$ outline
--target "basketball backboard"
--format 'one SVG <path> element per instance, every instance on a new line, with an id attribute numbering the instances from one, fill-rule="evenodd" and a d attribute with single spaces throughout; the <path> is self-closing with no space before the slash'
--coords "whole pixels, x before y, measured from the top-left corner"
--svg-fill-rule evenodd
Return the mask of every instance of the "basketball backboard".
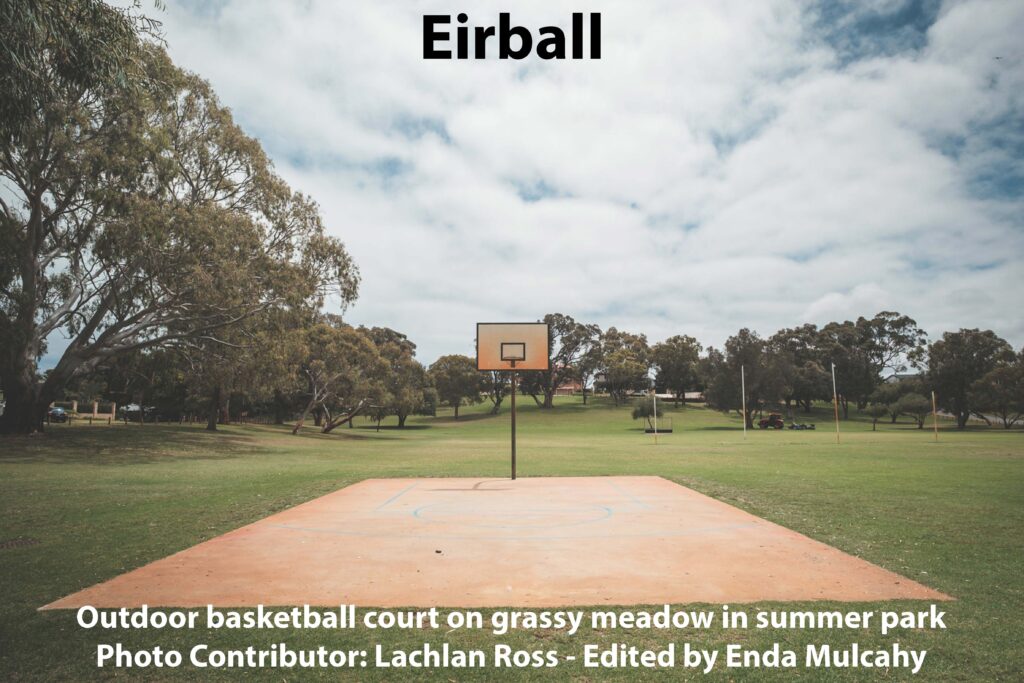
<path id="1" fill-rule="evenodd" d="M 549 350 L 548 327 L 547 323 L 477 323 L 477 369 L 482 371 L 491 370 L 549 370 Z"/>

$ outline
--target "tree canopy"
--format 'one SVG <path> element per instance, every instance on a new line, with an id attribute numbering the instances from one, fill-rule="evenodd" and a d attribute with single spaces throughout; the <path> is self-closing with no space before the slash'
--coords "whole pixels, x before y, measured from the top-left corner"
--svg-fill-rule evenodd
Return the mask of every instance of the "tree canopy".
<path id="1" fill-rule="evenodd" d="M 1009 429 L 1024 417 L 1024 363 L 1019 357 L 1015 362 L 992 369 L 979 379 L 973 382 L 968 393 L 968 398 L 972 409 L 983 415 L 992 415 L 1000 420 L 1004 428 Z"/>
<path id="2" fill-rule="evenodd" d="M 656 370 L 656 385 L 662 386 L 673 394 L 677 405 L 683 399 L 686 391 L 694 388 L 697 382 L 697 367 L 702 346 L 694 337 L 683 335 L 675 335 L 656 345 L 651 349 L 651 360 Z"/>
<path id="3" fill-rule="evenodd" d="M 542 408 L 553 408 L 555 391 L 567 380 L 575 378 L 582 379 L 579 364 L 592 350 L 600 344 L 600 330 L 597 325 L 580 323 L 570 316 L 558 313 L 544 315 L 543 322 L 547 323 L 549 332 L 549 369 L 545 371 L 533 371 L 522 374 L 522 386 L 524 391 L 531 394 Z M 543 395 L 543 401 L 539 400 L 539 395 Z"/>
<path id="4" fill-rule="evenodd" d="M 327 234 L 314 201 L 290 189 L 274 172 L 258 142 L 242 133 L 205 81 L 174 66 L 160 47 L 140 40 L 138 22 L 87 3 L 31 3 L 42 13 L 36 20 L 44 33 L 65 32 L 51 40 L 28 46 L 4 31 L 4 59 L 24 60 L 58 80 L 28 106 L 10 104 L 17 123 L 8 125 L 0 142 L 0 316 L 0 377 L 9 405 L 0 420 L 0 432 L 28 432 L 40 429 L 46 405 L 77 377 L 118 353 L 193 339 L 217 340 L 224 329 L 269 308 L 316 310 L 331 292 L 343 306 L 356 298 L 359 273 L 341 242 Z M 54 334 L 62 334 L 69 342 L 45 380 L 38 376 L 37 363 Z M 96 18 L 107 23 L 123 55 L 117 65 L 107 62 L 102 28 L 91 27 Z M 38 74 L 30 68 L 6 74 L 15 93 L 28 93 Z M 69 57 L 54 46 L 63 39 L 84 53 Z M 123 34 L 134 25 L 134 39 Z M 90 72 L 89 59 L 99 60 Z"/>
<path id="5" fill-rule="evenodd" d="M 649 388 L 650 352 L 646 336 L 642 334 L 634 334 L 611 327 L 603 335 L 601 342 L 601 353 L 603 378 L 602 383 L 618 406 L 631 392 L 645 391 Z"/>
<path id="6" fill-rule="evenodd" d="M 1012 363 L 1015 359 L 1015 354 L 1008 343 L 990 330 L 962 329 L 956 332 L 947 332 L 929 347 L 928 376 L 936 392 L 939 405 L 954 415 L 960 428 L 964 427 L 977 406 L 972 404 L 971 386 L 995 368 Z"/>
<path id="7" fill-rule="evenodd" d="M 475 359 L 462 355 L 448 355 L 438 358 L 428 369 L 439 400 L 454 409 L 454 418 L 458 419 L 460 405 L 478 403 L 482 401 L 481 393 L 484 388 L 484 377 L 477 371 Z"/>

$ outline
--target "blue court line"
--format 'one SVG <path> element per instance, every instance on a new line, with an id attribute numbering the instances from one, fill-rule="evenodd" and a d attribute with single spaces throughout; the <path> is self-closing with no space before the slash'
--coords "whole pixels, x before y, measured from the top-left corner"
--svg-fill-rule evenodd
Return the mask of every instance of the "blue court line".
<path id="1" fill-rule="evenodd" d="M 395 501 L 410 490 L 414 488 L 419 484 L 416 482 L 407 487 L 390 498 L 383 503 L 374 510 L 379 511 Z"/>
<path id="2" fill-rule="evenodd" d="M 633 503 L 641 507 L 649 509 L 651 506 L 643 502 L 627 491 L 623 489 L 614 482 L 608 481 L 607 483 L 614 489 L 621 494 L 625 496 L 630 499 Z"/>

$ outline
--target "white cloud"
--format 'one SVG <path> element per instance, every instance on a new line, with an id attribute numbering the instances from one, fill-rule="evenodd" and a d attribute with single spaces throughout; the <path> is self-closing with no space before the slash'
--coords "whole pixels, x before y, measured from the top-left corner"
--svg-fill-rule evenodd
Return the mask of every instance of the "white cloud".
<path id="1" fill-rule="evenodd" d="M 1024 5 L 976 0 L 944 6 L 919 47 L 850 61 L 825 38 L 821 16 L 799 2 L 598 2 L 586 8 L 603 13 L 603 60 L 578 62 L 429 61 L 421 59 L 421 15 L 459 11 L 440 2 L 291 3 L 227 1 L 214 13 L 171 4 L 163 16 L 170 52 L 178 63 L 207 77 L 247 131 L 260 138 L 288 182 L 318 199 L 331 230 L 345 240 L 364 273 L 363 289 L 350 321 L 390 326 L 411 335 L 426 362 L 445 352 L 469 352 L 476 320 L 534 318 L 553 311 L 662 338 L 684 332 L 716 345 L 744 325 L 765 333 L 807 321 L 820 323 L 893 309 L 912 315 L 934 335 L 961 326 L 991 327 L 1018 346 L 1024 343 L 1024 320 L 1006 304 L 1024 281 L 1021 182 L 986 185 L 989 171 L 1021 159 L 1004 141 L 1007 123 L 1021 119 L 1024 72 L 1018 41 L 1024 30 Z M 523 25 L 567 24 L 578 3 L 512 0 L 472 4 L 471 24 L 493 24 L 500 9 Z M 907 10 L 903 3 L 877 2 L 861 11 L 884 15 Z M 832 31 L 860 30 L 848 15 Z"/>

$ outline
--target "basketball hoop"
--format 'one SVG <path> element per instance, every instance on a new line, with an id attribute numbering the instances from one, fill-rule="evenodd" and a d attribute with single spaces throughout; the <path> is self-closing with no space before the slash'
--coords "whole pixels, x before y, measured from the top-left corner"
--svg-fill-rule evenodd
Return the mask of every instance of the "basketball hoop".
<path id="1" fill-rule="evenodd" d="M 518 371 L 543 371 L 549 369 L 549 331 L 547 323 L 477 323 L 477 370 L 483 371 L 511 372 L 511 479 L 516 480 L 516 400 Z"/>

